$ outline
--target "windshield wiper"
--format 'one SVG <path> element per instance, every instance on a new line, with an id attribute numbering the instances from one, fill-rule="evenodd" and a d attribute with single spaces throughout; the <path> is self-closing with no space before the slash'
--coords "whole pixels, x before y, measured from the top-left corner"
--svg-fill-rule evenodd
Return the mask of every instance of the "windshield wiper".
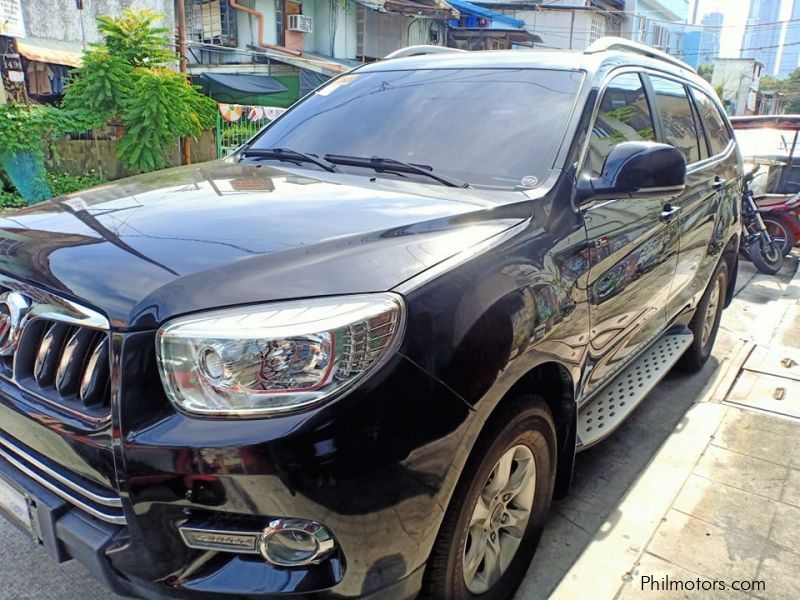
<path id="1" fill-rule="evenodd" d="M 377 172 L 386 171 L 403 172 L 419 174 L 435 180 L 449 187 L 469 188 L 471 184 L 448 177 L 435 174 L 432 166 L 402 162 L 396 159 L 376 157 L 363 157 L 329 154 L 325 154 L 324 159 L 334 164 L 349 166 L 364 167 L 371 168 Z"/>
<path id="2" fill-rule="evenodd" d="M 331 172 L 337 172 L 338 170 L 336 166 L 330 162 L 315 155 L 288 148 L 278 148 L 258 149 L 249 147 L 244 149 L 240 154 L 244 157 L 252 157 L 278 160 L 298 163 L 307 162 L 315 164 L 325 170 Z"/>

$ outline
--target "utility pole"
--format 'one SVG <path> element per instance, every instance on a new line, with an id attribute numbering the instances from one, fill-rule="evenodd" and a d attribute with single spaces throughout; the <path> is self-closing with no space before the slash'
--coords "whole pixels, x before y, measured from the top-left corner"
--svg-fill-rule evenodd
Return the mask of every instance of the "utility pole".
<path id="1" fill-rule="evenodd" d="M 177 0 L 177 13 L 176 17 L 177 23 L 177 32 L 178 42 L 177 46 L 180 71 L 188 81 L 189 78 L 188 71 L 188 63 L 186 55 L 185 5 L 185 0 Z M 191 138 L 187 136 L 181 139 L 181 164 L 186 165 L 191 164 Z"/>

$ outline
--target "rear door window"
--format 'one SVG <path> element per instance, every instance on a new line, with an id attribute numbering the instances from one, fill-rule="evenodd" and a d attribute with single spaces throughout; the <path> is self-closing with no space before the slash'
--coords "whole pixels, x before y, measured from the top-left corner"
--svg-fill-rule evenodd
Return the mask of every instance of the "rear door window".
<path id="1" fill-rule="evenodd" d="M 688 95 L 684 85 L 676 81 L 651 75 L 650 77 L 655 95 L 655 106 L 658 113 L 662 131 L 663 142 L 674 146 L 683 154 L 687 164 L 691 164 L 700 160 L 700 139 Z"/>
<path id="2" fill-rule="evenodd" d="M 655 139 L 652 115 L 643 84 L 639 75 L 635 73 L 625 73 L 614 78 L 605 89 L 591 133 L 585 167 L 592 176 L 600 176 L 606 158 L 613 147 L 622 142 L 631 141 L 651 141 Z"/>
<path id="3" fill-rule="evenodd" d="M 705 93 L 698 90 L 693 90 L 693 94 L 695 99 L 699 114 L 707 134 L 712 154 L 716 155 L 724 152 L 732 138 L 724 119 L 714 101 Z"/>

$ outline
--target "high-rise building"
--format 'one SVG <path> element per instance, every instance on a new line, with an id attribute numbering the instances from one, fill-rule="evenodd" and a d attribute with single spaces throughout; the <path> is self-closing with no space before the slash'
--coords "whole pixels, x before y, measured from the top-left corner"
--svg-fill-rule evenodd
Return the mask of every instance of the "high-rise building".
<path id="1" fill-rule="evenodd" d="M 743 45 L 740 55 L 741 58 L 754 58 L 763 64 L 765 73 L 772 75 L 776 73 L 782 26 L 779 22 L 781 0 L 751 0 Z"/>
<path id="2" fill-rule="evenodd" d="M 719 12 L 712 12 L 704 16 L 701 21 L 702 31 L 699 50 L 698 60 L 698 64 L 711 64 L 713 60 L 719 56 L 721 35 L 724 19 L 723 14 Z"/>
<path id="3" fill-rule="evenodd" d="M 798 68 L 800 61 L 800 20 L 800 0 L 793 0 L 793 4 L 791 16 L 791 22 L 786 24 L 786 29 L 782 48 L 782 52 L 778 72 L 778 76 L 782 78 L 788 77 L 794 70 Z"/>

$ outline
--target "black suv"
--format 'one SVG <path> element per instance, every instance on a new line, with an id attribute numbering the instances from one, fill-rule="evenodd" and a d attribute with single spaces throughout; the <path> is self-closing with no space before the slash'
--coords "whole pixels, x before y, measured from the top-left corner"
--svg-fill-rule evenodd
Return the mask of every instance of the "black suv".
<path id="1" fill-rule="evenodd" d="M 356 68 L 308 95 L 227 160 L 129 178 L 8 215 L 0 224 L 0 500 L 3 513 L 59 561 L 74 558 L 117 593 L 153 597 L 356 597 L 509 598 L 533 557 L 552 498 L 568 491 L 575 452 L 610 434 L 673 364 L 698 370 L 709 356 L 736 275 L 742 166 L 729 124 L 710 86 L 680 62 L 643 46 L 605 38 L 585 52 L 451 52 L 394 58 Z"/>

